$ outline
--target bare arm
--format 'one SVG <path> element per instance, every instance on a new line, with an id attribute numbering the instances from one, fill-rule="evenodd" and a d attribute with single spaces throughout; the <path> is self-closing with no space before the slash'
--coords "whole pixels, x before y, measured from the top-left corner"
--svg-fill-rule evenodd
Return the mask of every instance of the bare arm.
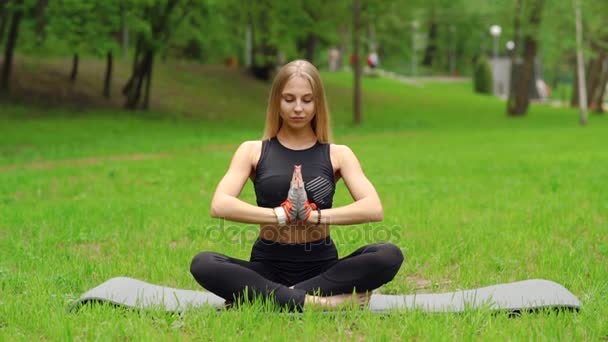
<path id="1" fill-rule="evenodd" d="M 321 210 L 321 223 L 343 225 L 363 223 L 377 221 L 382 221 L 384 216 L 382 205 L 378 195 L 374 187 L 364 174 L 359 162 L 352 150 L 346 146 L 333 145 L 338 149 L 339 168 L 343 179 L 354 201 L 354 202 L 348 205 L 336 208 L 327 209 Z M 308 220 L 309 223 L 317 222 L 318 216 L 318 212 L 313 212 Z"/>
<path id="2" fill-rule="evenodd" d="M 253 148 L 257 142 L 249 141 L 241 144 L 235 153 L 227 172 L 218 185 L 212 200 L 211 207 L 211 216 L 215 218 L 224 218 L 231 221 L 259 224 L 277 224 L 277 219 L 272 208 L 264 208 L 249 204 L 239 199 L 240 194 L 250 174 L 252 167 Z"/>

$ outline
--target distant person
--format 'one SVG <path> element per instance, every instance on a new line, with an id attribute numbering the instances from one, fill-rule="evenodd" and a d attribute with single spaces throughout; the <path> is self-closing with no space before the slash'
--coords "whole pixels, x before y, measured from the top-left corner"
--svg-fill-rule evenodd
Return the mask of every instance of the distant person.
<path id="1" fill-rule="evenodd" d="M 206 289 L 224 298 L 229 306 L 236 300 L 251 300 L 256 295 L 266 298 L 272 297 L 278 305 L 294 310 L 300 310 L 311 304 L 330 308 L 351 300 L 355 290 L 359 305 L 365 302 L 366 293 L 392 280 L 397 273 L 403 261 L 402 251 L 392 243 L 376 243 L 363 246 L 340 260 L 336 248 L 330 236 L 330 225 L 349 225 L 383 220 L 383 208 L 377 192 L 363 172 L 356 156 L 347 146 L 331 144 L 330 117 L 325 98 L 324 88 L 318 71 L 310 62 L 297 60 L 284 65 L 278 72 L 272 84 L 266 115 L 266 124 L 262 140 L 243 142 L 235 152 L 227 172 L 217 186 L 211 205 L 211 216 L 227 220 L 260 225 L 259 236 L 253 245 L 249 261 L 237 259 L 220 253 L 207 251 L 199 253 L 193 258 L 190 270 L 197 282 Z M 336 184 L 341 177 L 355 201 L 348 205 L 332 208 Z M 241 201 L 238 197 L 248 179 L 252 180 L 258 206 Z"/>
<path id="2" fill-rule="evenodd" d="M 379 64 L 379 59 L 378 54 L 374 51 L 368 55 L 367 61 L 367 65 L 372 69 L 376 68 Z"/>
<path id="3" fill-rule="evenodd" d="M 550 90 L 547 84 L 541 79 L 537 79 L 536 82 L 536 86 L 539 97 L 543 101 L 548 99 L 550 95 Z"/>
<path id="4" fill-rule="evenodd" d="M 329 64 L 328 66 L 330 71 L 337 71 L 339 67 L 340 53 L 338 49 L 334 47 L 329 50 L 329 55 L 328 53 L 329 60 Z"/>

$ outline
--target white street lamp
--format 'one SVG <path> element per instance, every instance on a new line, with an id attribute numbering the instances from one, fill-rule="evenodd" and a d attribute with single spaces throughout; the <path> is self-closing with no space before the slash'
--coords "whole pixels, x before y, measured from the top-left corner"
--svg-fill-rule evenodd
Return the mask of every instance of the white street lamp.
<path id="1" fill-rule="evenodd" d="M 512 51 L 515 47 L 515 43 L 512 41 L 508 41 L 506 44 L 506 48 L 510 51 Z"/>
<path id="2" fill-rule="evenodd" d="M 490 28 L 490 33 L 494 38 L 494 49 L 493 54 L 494 58 L 497 58 L 498 56 L 498 40 L 500 35 L 502 31 L 501 27 L 498 25 L 492 25 Z"/>

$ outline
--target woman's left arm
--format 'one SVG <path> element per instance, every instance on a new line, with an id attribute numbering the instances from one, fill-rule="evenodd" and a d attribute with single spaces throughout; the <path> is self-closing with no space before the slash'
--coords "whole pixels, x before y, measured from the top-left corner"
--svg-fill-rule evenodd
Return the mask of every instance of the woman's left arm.
<path id="1" fill-rule="evenodd" d="M 339 164 L 339 169 L 342 177 L 354 201 L 353 203 L 341 207 L 321 210 L 321 223 L 325 224 L 346 225 L 382 221 L 384 216 L 382 205 L 379 197 L 374 187 L 365 175 L 358 160 L 352 150 L 348 147 L 344 145 L 332 145 L 336 150 L 336 154 Z M 313 211 L 307 222 L 310 223 L 316 223 L 318 219 L 318 212 Z"/>

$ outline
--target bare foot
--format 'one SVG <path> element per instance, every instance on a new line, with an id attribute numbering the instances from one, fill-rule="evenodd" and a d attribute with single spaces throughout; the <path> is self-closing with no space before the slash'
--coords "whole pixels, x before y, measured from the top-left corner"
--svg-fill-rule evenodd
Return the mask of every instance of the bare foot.
<path id="1" fill-rule="evenodd" d="M 355 295 L 348 293 L 324 297 L 307 295 L 305 301 L 305 306 L 311 305 L 329 309 L 352 306 L 352 305 L 356 305 L 361 307 L 367 304 L 367 296 L 365 292 L 361 293 L 356 293 Z"/>

